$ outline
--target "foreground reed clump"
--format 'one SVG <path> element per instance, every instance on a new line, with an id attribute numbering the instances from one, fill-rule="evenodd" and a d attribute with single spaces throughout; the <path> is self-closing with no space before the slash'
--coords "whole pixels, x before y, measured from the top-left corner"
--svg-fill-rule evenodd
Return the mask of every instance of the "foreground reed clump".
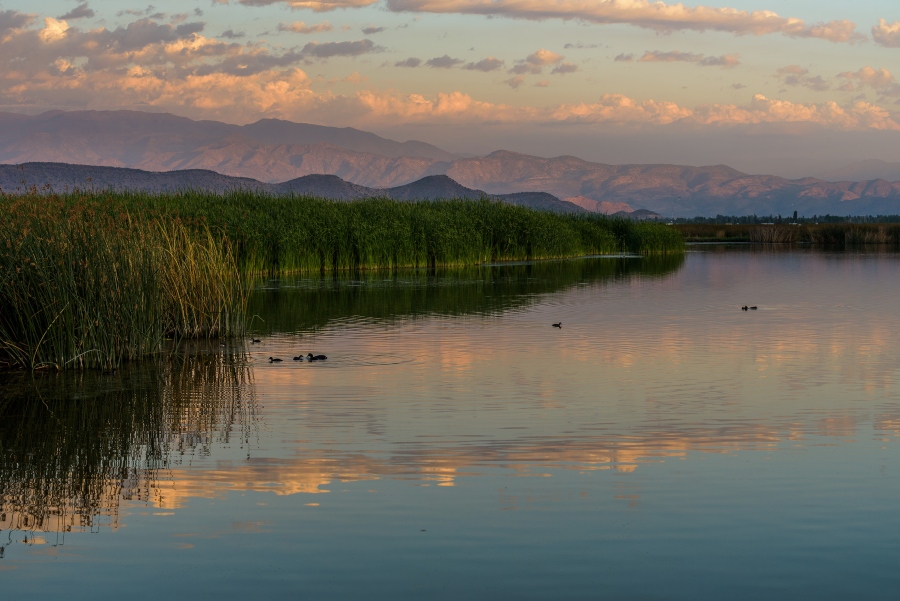
<path id="1" fill-rule="evenodd" d="M 108 368 L 160 351 L 166 337 L 201 337 L 226 336 L 242 331 L 247 293 L 228 241 L 214 237 L 208 228 L 185 225 L 177 220 L 138 219 L 124 212 L 118 213 L 95 199 L 46 197 L 7 197 L 0 201 L 0 338 L 0 365 L 25 368 Z"/>
<path id="2" fill-rule="evenodd" d="M 664 225 L 640 223 L 594 215 L 560 215 L 488 201 L 399 202 L 382 198 L 344 203 L 308 197 L 275 197 L 243 191 L 222 195 L 193 192 L 164 195 L 102 192 L 43 195 L 34 192 L 21 196 L 0 196 L 0 365 L 28 368 L 108 368 L 161 350 L 165 338 L 231 336 L 243 332 L 251 275 L 312 271 L 472 265 L 492 261 L 547 259 L 611 253 L 682 253 L 685 247 L 680 233 Z"/>

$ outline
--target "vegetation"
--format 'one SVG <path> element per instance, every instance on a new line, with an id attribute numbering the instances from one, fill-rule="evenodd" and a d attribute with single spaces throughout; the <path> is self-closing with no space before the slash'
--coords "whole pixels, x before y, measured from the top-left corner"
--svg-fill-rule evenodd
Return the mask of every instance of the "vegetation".
<path id="1" fill-rule="evenodd" d="M 108 368 L 161 350 L 165 338 L 229 336 L 242 330 L 247 296 L 245 280 L 239 273 L 229 242 L 202 225 L 187 225 L 176 219 L 160 220 L 141 218 L 77 198 L 4 198 L 0 204 L 0 334 L 0 363 L 21 368 Z"/>
<path id="2" fill-rule="evenodd" d="M 900 244 L 900 224 L 852 223 L 785 224 L 680 224 L 673 226 L 680 231 L 688 241 L 711 241 L 767 243 L 798 243 L 821 244 L 841 247 L 850 245 L 871 244 Z"/>
<path id="3" fill-rule="evenodd" d="M 558 215 L 489 201 L 402 202 L 380 199 L 343 203 L 307 197 L 276 197 L 241 191 L 223 196 L 193 192 L 165 195 L 105 192 L 44 195 L 35 190 L 23 196 L 0 196 L 0 365 L 28 368 L 112 368 L 124 362 L 161 351 L 166 338 L 227 337 L 243 333 L 251 275 L 360 269 L 470 265 L 493 261 L 542 259 L 622 252 L 647 253 L 684 252 L 681 234 L 663 225 L 636 223 L 599 216 Z"/>
<path id="4" fill-rule="evenodd" d="M 250 192 L 235 192 L 223 196 L 189 193 L 173 195 L 114 195 L 114 201 L 146 214 L 173 215 L 192 222 L 201 222 L 225 234 L 235 245 L 242 269 L 251 273 L 281 273 L 357 269 L 472 265 L 492 261 L 543 259 L 624 252 L 640 253 L 683 252 L 682 236 L 662 226 L 642 224 L 598 215 L 562 215 L 519 207 L 488 200 L 475 201 L 463 200 L 404 202 L 385 199 L 371 199 L 345 203 L 309 197 L 276 197 Z"/>
<path id="5" fill-rule="evenodd" d="M 844 216 L 827 214 L 823 215 L 800 216 L 795 211 L 793 216 L 771 215 L 717 215 L 713 217 L 705 217 L 699 216 L 687 218 L 681 217 L 667 220 L 679 225 L 686 224 L 747 225 L 774 224 L 778 225 L 794 223 L 805 224 L 839 223 L 868 224 L 879 224 L 900 223 L 900 215 L 895 214 L 889 215 L 848 215 Z"/>

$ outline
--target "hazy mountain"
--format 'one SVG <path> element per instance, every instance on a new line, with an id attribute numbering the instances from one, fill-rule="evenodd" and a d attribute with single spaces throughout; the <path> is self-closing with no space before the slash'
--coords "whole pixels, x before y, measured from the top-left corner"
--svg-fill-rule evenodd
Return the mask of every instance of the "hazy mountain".
<path id="1" fill-rule="evenodd" d="M 348 182 L 335 175 L 307 175 L 284 183 L 271 185 L 271 192 L 279 194 L 288 195 L 292 194 L 303 195 L 309 195 L 338 200 L 351 200 L 373 196 L 373 189 Z"/>
<path id="2" fill-rule="evenodd" d="M 663 218 L 663 216 L 655 212 L 643 209 L 632 211 L 619 211 L 610 215 L 614 217 L 622 217 L 637 220 L 658 220 Z"/>
<path id="3" fill-rule="evenodd" d="M 820 175 L 821 179 L 829 181 L 863 181 L 877 179 L 881 179 L 893 182 L 900 181 L 900 163 L 891 163 L 876 159 L 870 159 L 848 165 L 840 168 L 832 169 Z"/>
<path id="4" fill-rule="evenodd" d="M 627 203 L 630 207 L 647 209 L 666 216 L 684 216 L 730 214 L 790 214 L 795 210 L 802 215 L 825 214 L 900 214 L 900 184 L 879 180 L 856 182 L 829 182 L 813 178 L 790 180 L 774 176 L 745 174 L 724 165 L 697 167 L 670 165 L 609 165 L 589 162 L 573 157 L 542 158 L 499 150 L 485 157 L 456 160 L 445 173 L 461 184 L 494 193 L 504 193 L 527 190 L 542 190 L 561 198 L 583 197 L 602 203 Z"/>
<path id="5" fill-rule="evenodd" d="M 136 111 L 53 111 L 34 116 L 0 112 L 0 163 L 63 162 L 161 170 L 192 168 L 209 168 L 212 160 L 222 165 L 217 171 L 230 175 L 241 175 L 263 180 L 282 180 L 310 173 L 281 173 L 276 168 L 271 177 L 266 177 L 267 164 L 284 161 L 297 167 L 294 156 L 308 154 L 303 148 L 319 145 L 337 146 L 350 151 L 397 159 L 401 157 L 451 161 L 456 156 L 423 142 L 398 142 L 351 128 L 337 128 L 268 119 L 241 126 L 212 121 L 197 121 L 164 113 L 148 113 Z M 248 173 L 236 173 L 234 168 L 245 168 Z"/>
<path id="6" fill-rule="evenodd" d="M 369 188 L 396 188 L 429 176 L 446 175 L 462 187 L 495 195 L 519 193 L 546 193 L 589 211 L 609 213 L 646 209 L 667 216 L 734 214 L 854 214 L 900 213 L 900 184 L 867 175 L 880 174 L 894 180 L 892 164 L 869 161 L 846 172 L 838 170 L 831 175 L 849 175 L 840 181 L 807 178 L 794 180 L 765 175 L 749 175 L 723 165 L 695 167 L 672 165 L 609 165 L 567 156 L 544 158 L 500 150 L 484 157 L 456 159 L 437 148 L 416 142 L 397 142 L 348 128 L 332 128 L 271 120 L 240 127 L 212 121 L 195 121 L 171 115 L 126 111 L 49 112 L 35 117 L 0 112 L 0 164 L 39 161 L 130 167 L 147 171 L 204 170 L 270 183 L 289 182 L 308 175 L 334 175 L 347 182 Z M 429 187 L 443 180 L 427 180 L 409 194 L 434 197 Z M 334 197 L 353 197 L 357 193 L 346 187 Z M 217 189 L 209 174 L 202 185 L 205 189 Z M 43 184 L 45 179 L 37 178 L 29 183 Z M 326 186 L 323 179 L 313 186 Z M 418 156 L 397 156 L 407 152 Z"/>
<path id="7" fill-rule="evenodd" d="M 389 192 L 389 197 L 400 200 L 429 200 L 447 198 L 458 198 L 477 199 L 487 195 L 483 192 L 465 187 L 445 175 L 435 175 L 425 177 L 415 182 L 402 186 L 391 188 Z"/>
<path id="8" fill-rule="evenodd" d="M 248 178 L 235 178 L 207 170 L 190 170 L 155 172 L 126 168 L 49 163 L 27 163 L 20 165 L 0 165 L 0 190 L 9 193 L 19 193 L 35 188 L 42 192 L 61 191 L 78 189 L 157 192 L 171 192 L 194 190 L 220 193 L 239 190 L 252 190 L 277 195 L 309 195 L 345 201 L 368 197 L 386 197 L 404 201 L 450 199 L 472 199 L 489 198 L 511 204 L 542 210 L 565 213 L 586 213 L 581 207 L 561 200 L 547 193 L 518 193 L 506 195 L 489 195 L 485 192 L 464 187 L 446 176 L 428 176 L 410 184 L 391 188 L 370 188 L 347 182 L 334 175 L 309 175 L 278 184 L 271 184 Z"/>
<path id="9" fill-rule="evenodd" d="M 270 185 L 248 178 L 231 177 L 207 170 L 193 170 L 162 172 L 150 172 L 136 169 L 57 163 L 27 163 L 20 165 L 0 165 L 0 190 L 7 193 L 19 193 L 33 187 L 43 190 L 47 187 L 58 193 L 76 189 L 89 190 L 138 190 L 152 192 L 171 192 L 191 189 L 218 192 L 241 189 L 270 191 Z"/>
<path id="10" fill-rule="evenodd" d="M 447 161 L 451 161 L 458 157 L 429 144 L 417 141 L 398 142 L 380 137 L 374 134 L 350 128 L 339 128 L 297 123 L 275 119 L 264 119 L 240 128 L 242 137 L 270 145 L 311 145 L 323 143 L 356 151 L 392 157 L 416 157 Z"/>

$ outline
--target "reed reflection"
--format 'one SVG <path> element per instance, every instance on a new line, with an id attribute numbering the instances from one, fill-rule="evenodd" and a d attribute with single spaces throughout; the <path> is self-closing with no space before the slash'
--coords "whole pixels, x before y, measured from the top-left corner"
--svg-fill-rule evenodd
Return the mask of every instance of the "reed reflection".
<path id="1" fill-rule="evenodd" d="M 65 533 L 118 527 L 121 501 L 132 500 L 160 505 L 166 487 L 159 482 L 169 478 L 169 469 L 183 463 L 185 455 L 208 454 L 216 443 L 231 443 L 246 448 L 255 429 L 257 413 L 252 375 L 242 351 L 223 353 L 195 345 L 169 359 L 105 375 L 97 372 L 36 375 L 6 373 L 0 386 L 0 533 L 7 531 L 0 544 L 6 547 L 12 542 L 38 543 L 46 541 L 63 542 Z"/>
<path id="2" fill-rule="evenodd" d="M 642 257 L 592 258 L 431 270 L 339 272 L 320 277 L 268 282 L 250 298 L 249 316 L 256 316 L 251 327 L 261 334 L 287 333 L 319 329 L 333 322 L 353 318 L 387 322 L 396 318 L 482 314 L 490 315 L 529 306 L 538 295 L 558 293 L 577 286 L 632 277 L 658 277 L 672 274 L 684 265 L 684 254 Z"/>

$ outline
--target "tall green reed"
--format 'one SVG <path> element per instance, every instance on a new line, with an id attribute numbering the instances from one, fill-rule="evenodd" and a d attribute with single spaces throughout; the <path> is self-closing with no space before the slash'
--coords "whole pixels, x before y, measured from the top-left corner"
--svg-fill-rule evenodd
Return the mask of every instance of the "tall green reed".
<path id="1" fill-rule="evenodd" d="M 61 199 L 54 197 L 7 197 L 0 201 L 0 329 L 0 362 L 9 366 L 27 368 L 107 368 L 160 351 L 166 337 L 207 337 L 231 335 L 242 331 L 247 292 L 227 239 L 216 239 L 212 232 L 173 220 L 155 220 L 115 211 L 90 199 Z"/>
<path id="2" fill-rule="evenodd" d="M 492 261 L 544 259 L 623 252 L 649 253 L 684 252 L 681 233 L 661 224 L 642 223 L 596 215 L 562 215 L 509 205 L 485 199 L 479 201 L 459 200 L 404 202 L 376 198 L 343 203 L 311 197 L 275 197 L 246 192 L 235 192 L 220 196 L 187 192 L 168 196 L 117 195 L 115 200 L 154 214 L 174 215 L 187 220 L 198 220 L 225 234 L 234 244 L 243 270 L 254 273 L 274 273 L 355 269 L 469 265 Z"/>
<path id="3" fill-rule="evenodd" d="M 548 259 L 628 251 L 643 254 L 684 252 L 682 234 L 664 225 L 632 222 L 595 215 L 559 215 L 486 200 L 463 200 L 403 202 L 380 198 L 344 203 L 309 197 L 275 197 L 247 191 L 220 195 L 189 191 L 166 195 L 102 192 L 0 197 L 0 365 L 28 368 L 107 368 L 160 351 L 165 338 L 233 336 L 243 332 L 251 275 L 410 267 L 451 267 L 498 261 Z"/>

